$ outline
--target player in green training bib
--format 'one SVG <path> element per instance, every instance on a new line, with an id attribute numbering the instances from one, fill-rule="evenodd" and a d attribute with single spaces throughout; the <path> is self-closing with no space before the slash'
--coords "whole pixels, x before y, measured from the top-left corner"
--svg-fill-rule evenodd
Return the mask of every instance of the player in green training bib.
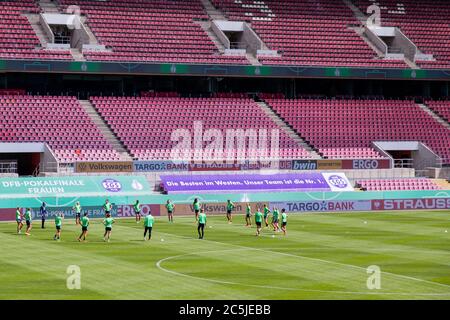
<path id="1" fill-rule="evenodd" d="M 273 212 L 272 213 L 272 221 L 271 225 L 272 225 L 274 232 L 279 231 L 279 212 L 277 208 L 274 208 Z"/>
<path id="2" fill-rule="evenodd" d="M 103 221 L 104 227 L 105 225 L 104 241 L 110 242 L 110 238 L 112 230 L 112 226 L 115 222 L 113 218 L 112 218 L 110 214 L 107 214 L 106 218 Z"/>
<path id="3" fill-rule="evenodd" d="M 268 208 L 266 204 L 264 204 L 263 210 L 264 214 L 264 218 L 265 226 L 267 227 L 269 226 L 268 221 L 268 216 L 271 212 L 269 208 Z"/>
<path id="4" fill-rule="evenodd" d="M 262 225 L 263 215 L 261 212 L 259 207 L 258 206 L 257 211 L 255 214 L 255 221 L 257 230 L 256 232 L 256 236 L 259 236 L 261 232 Z"/>
<path id="5" fill-rule="evenodd" d="M 19 207 L 17 207 L 16 210 L 15 215 L 17 226 L 17 233 L 20 234 L 21 234 L 21 229 L 23 228 L 23 224 L 22 219 L 23 221 L 23 216 L 21 211 Z"/>
<path id="6" fill-rule="evenodd" d="M 281 212 L 281 216 L 282 224 L 281 230 L 282 230 L 284 235 L 288 234 L 287 233 L 286 227 L 287 225 L 287 215 L 284 208 L 283 208 Z"/>
<path id="7" fill-rule="evenodd" d="M 203 239 L 204 237 L 204 229 L 206 225 L 206 221 L 207 219 L 203 209 L 202 208 L 198 218 L 198 225 L 197 232 L 198 230 L 199 239 Z"/>
<path id="8" fill-rule="evenodd" d="M 246 208 L 246 227 L 251 227 L 251 207 L 249 203 L 247 203 Z"/>
<path id="9" fill-rule="evenodd" d="M 31 208 L 27 208 L 26 212 L 25 213 L 25 219 L 27 227 L 25 234 L 28 236 L 30 235 L 30 232 L 32 228 L 32 213 Z"/>
<path id="10" fill-rule="evenodd" d="M 139 223 L 141 219 L 141 206 L 138 199 L 137 201 L 136 199 L 135 205 L 134 203 L 133 208 L 135 215 L 136 219 L 136 223 Z"/>
<path id="11" fill-rule="evenodd" d="M 76 202 L 76 203 L 73 208 L 73 210 L 75 213 L 76 225 L 79 225 L 80 223 L 82 207 L 81 208 L 80 202 Z"/>
<path id="12" fill-rule="evenodd" d="M 55 217 L 55 222 L 56 232 L 53 239 L 59 241 L 61 236 L 62 221 L 64 217 L 63 213 L 57 213 Z"/>
<path id="13" fill-rule="evenodd" d="M 80 223 L 82 228 L 82 232 L 80 236 L 78 237 L 78 241 L 80 241 L 81 243 L 82 240 L 85 241 L 88 233 L 89 219 L 87 216 L 88 214 L 86 211 L 81 219 L 80 218 Z"/>
<path id="14" fill-rule="evenodd" d="M 232 223 L 232 211 L 235 207 L 234 203 L 232 202 L 230 201 L 232 200 L 227 200 L 227 212 L 226 216 L 227 216 L 228 223 Z"/>
<path id="15" fill-rule="evenodd" d="M 173 224 L 173 215 L 175 208 L 175 206 L 171 200 L 169 199 L 166 204 L 165 206 L 167 210 L 169 222 L 172 222 Z"/>
<path id="16" fill-rule="evenodd" d="M 146 241 L 146 236 L 148 231 L 148 240 L 151 240 L 153 224 L 154 224 L 154 217 L 153 217 L 150 212 L 148 215 L 144 217 L 144 225 L 145 229 L 144 234 L 144 241 Z"/>
<path id="17" fill-rule="evenodd" d="M 104 203 L 103 208 L 105 213 L 105 217 L 106 216 L 111 213 L 113 207 L 111 203 L 110 203 L 108 199 L 106 199 L 105 204 Z"/>
<path id="18" fill-rule="evenodd" d="M 198 199 L 199 198 L 195 198 L 193 204 L 193 209 L 195 213 L 195 215 L 196 223 L 198 220 L 198 216 L 201 208 L 201 204 Z"/>

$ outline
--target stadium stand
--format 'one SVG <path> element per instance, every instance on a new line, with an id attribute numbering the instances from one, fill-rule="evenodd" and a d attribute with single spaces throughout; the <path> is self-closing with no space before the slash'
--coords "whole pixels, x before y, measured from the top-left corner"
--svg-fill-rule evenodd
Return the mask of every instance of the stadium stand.
<path id="1" fill-rule="evenodd" d="M 16 1 L 0 1 L 0 58 L 7 59 L 34 59 L 57 60 L 72 60 L 72 56 L 68 50 L 52 50 L 43 48 L 39 48 L 40 42 L 28 20 L 22 13 L 38 13 L 40 10 L 34 0 L 20 0 Z"/>
<path id="2" fill-rule="evenodd" d="M 316 148 L 324 157 L 334 159 L 351 157 L 356 158 L 379 157 L 376 151 L 370 147 L 372 141 L 422 141 L 448 162 L 450 157 L 450 132 L 412 101 L 404 100 L 341 100 L 315 99 L 266 99 L 266 101 L 280 117 L 290 124 L 302 137 Z"/>
<path id="3" fill-rule="evenodd" d="M 447 37 L 450 32 L 450 26 L 448 22 L 450 15 L 450 3 L 447 1 L 426 1 L 404 0 L 400 2 L 396 0 L 377 0 L 376 3 L 381 7 L 382 26 L 395 26 L 400 28 L 404 34 L 410 38 L 418 47 L 423 53 L 432 54 L 437 61 L 415 61 L 419 67 L 431 69 L 441 68 L 450 69 L 450 39 Z M 364 13 L 368 6 L 376 2 L 372 0 L 353 0 Z"/>
<path id="4" fill-rule="evenodd" d="M 220 54 L 215 44 L 211 41 L 206 33 L 194 20 L 208 19 L 201 2 L 197 0 L 166 0 L 148 1 L 135 0 L 131 1 L 119 0 L 113 2 L 61 0 L 60 3 L 63 10 L 70 5 L 80 5 L 81 13 L 87 15 L 87 23 L 100 43 L 112 49 L 112 52 L 85 51 L 86 60 L 105 61 L 161 62 L 205 63 L 222 64 L 249 64 L 248 60 L 241 56 L 225 56 Z"/>
<path id="5" fill-rule="evenodd" d="M 426 101 L 426 105 L 431 109 L 434 111 L 443 118 L 450 122 L 450 101 Z"/>
<path id="6" fill-rule="evenodd" d="M 170 153 L 175 144 L 171 139 L 172 130 L 183 128 L 193 130 L 193 121 L 202 121 L 204 125 L 204 130 L 211 128 L 218 129 L 223 132 L 227 129 L 277 129 L 278 127 L 252 99 L 244 98 L 227 98 L 223 97 L 203 98 L 156 97 L 92 97 L 91 101 L 99 113 L 135 158 L 142 160 L 163 159 L 170 159 Z M 301 147 L 284 132 L 280 129 L 280 158 L 310 158 L 310 153 Z M 268 133 L 270 139 L 270 131 Z"/>
<path id="7" fill-rule="evenodd" d="M 342 1 L 327 0 L 311 1 L 303 1 L 289 0 L 283 1 L 269 0 L 261 1 L 256 4 L 249 4 L 244 1 L 224 0 L 211 0 L 214 5 L 226 14 L 230 20 L 246 21 L 251 22 L 253 28 L 270 49 L 279 51 L 282 55 L 281 57 L 258 56 L 259 61 L 267 65 L 297 65 L 330 66 L 365 67 L 408 68 L 404 61 L 379 59 L 377 55 L 354 30 L 349 29 L 348 25 L 361 25 L 353 13 Z"/>
<path id="8" fill-rule="evenodd" d="M 22 96 L 0 96 L 0 142 L 45 142 L 50 146 L 61 163 L 72 163 L 76 161 L 119 160 L 119 154 L 109 145 L 96 126 L 85 112 L 75 97 L 37 96 Z"/>
<path id="9" fill-rule="evenodd" d="M 374 191 L 397 190 L 438 190 L 441 188 L 430 179 L 426 178 L 412 178 L 410 179 L 378 179 L 360 180 L 356 182 L 356 186 L 366 191 Z"/>

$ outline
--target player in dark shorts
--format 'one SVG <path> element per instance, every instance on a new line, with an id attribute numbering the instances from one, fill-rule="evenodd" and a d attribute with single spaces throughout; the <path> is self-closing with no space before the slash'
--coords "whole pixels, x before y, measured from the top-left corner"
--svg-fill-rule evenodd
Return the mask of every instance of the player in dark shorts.
<path id="1" fill-rule="evenodd" d="M 86 239 L 87 233 L 88 235 L 89 218 L 87 217 L 88 213 L 86 211 L 80 221 L 82 228 L 82 232 L 80 236 L 78 237 L 78 241 L 82 242 L 81 241 L 83 240 L 84 242 Z"/>
<path id="2" fill-rule="evenodd" d="M 201 205 L 198 199 L 199 198 L 195 198 L 193 204 L 193 209 L 195 213 L 195 215 L 196 223 L 198 220 L 198 218 L 201 207 Z"/>
<path id="3" fill-rule="evenodd" d="M 106 199 L 105 204 L 104 203 L 103 207 L 105 214 L 105 218 L 109 213 L 110 215 L 113 207 L 111 203 L 110 203 L 108 199 Z"/>
<path id="4" fill-rule="evenodd" d="M 251 227 L 251 207 L 249 203 L 247 203 L 246 210 L 246 227 Z"/>
<path id="5" fill-rule="evenodd" d="M 105 225 L 104 241 L 105 241 L 109 242 L 110 240 L 112 228 L 113 223 L 115 222 L 113 218 L 112 218 L 110 214 L 107 214 L 106 218 L 103 221 L 104 227 Z"/>
<path id="6" fill-rule="evenodd" d="M 55 222 L 56 232 L 54 236 L 54 240 L 60 240 L 62 224 L 62 221 L 64 217 L 63 213 L 57 213 L 55 217 Z"/>
<path id="7" fill-rule="evenodd" d="M 171 200 L 169 199 L 166 204 L 165 206 L 167 210 L 169 222 L 172 222 L 173 224 L 173 213 L 175 209 L 175 206 Z"/>
<path id="8" fill-rule="evenodd" d="M 23 217 L 23 216 L 21 212 L 19 207 L 17 207 L 15 215 L 16 215 L 17 229 L 17 233 L 20 234 L 21 234 L 21 230 L 23 226 L 23 221 L 22 223 Z"/>
<path id="9" fill-rule="evenodd" d="M 81 208 L 80 202 L 76 202 L 76 203 L 73 208 L 73 210 L 75 213 L 76 225 L 80 224 L 81 215 L 82 207 Z"/>
<path id="10" fill-rule="evenodd" d="M 136 219 L 136 223 L 139 223 L 141 219 L 141 206 L 138 199 L 137 201 L 136 199 L 135 205 L 134 203 L 133 208 L 135 215 Z"/>
<path id="11" fill-rule="evenodd" d="M 279 212 L 277 208 L 274 208 L 273 212 L 272 213 L 272 222 L 271 224 L 273 228 L 273 231 L 277 232 L 278 230 L 279 232 Z"/>
<path id="12" fill-rule="evenodd" d="M 232 211 L 235 207 L 234 203 L 232 202 L 230 201 L 232 200 L 227 200 L 227 212 L 226 216 L 227 216 L 228 223 L 232 223 Z"/>
<path id="13" fill-rule="evenodd" d="M 269 225 L 268 220 L 268 216 L 271 212 L 269 208 L 268 208 L 266 204 L 264 204 L 263 208 L 264 218 L 265 226 L 268 227 Z"/>
<path id="14" fill-rule="evenodd" d="M 152 229 L 154 222 L 154 217 L 153 217 L 150 212 L 148 215 L 144 217 L 144 225 L 145 229 L 144 234 L 144 241 L 146 241 L 146 236 L 148 231 L 148 240 L 151 240 L 152 233 Z"/>
<path id="15" fill-rule="evenodd" d="M 27 208 L 25 215 L 26 226 L 27 226 L 25 234 L 28 236 L 30 235 L 30 232 L 32 228 L 32 215 L 31 208 Z"/>
<path id="16" fill-rule="evenodd" d="M 282 224 L 281 230 L 283 231 L 284 235 L 286 235 L 287 231 L 286 232 L 287 220 L 287 215 L 284 208 L 283 208 L 281 212 L 281 216 Z"/>
<path id="17" fill-rule="evenodd" d="M 201 211 L 198 217 L 198 225 L 197 232 L 198 230 L 199 239 L 203 239 L 204 237 L 204 229 L 206 225 L 206 221 L 207 219 L 203 209 L 201 209 Z"/>
<path id="18" fill-rule="evenodd" d="M 260 212 L 260 208 L 258 208 L 256 213 L 255 214 L 255 221 L 257 229 L 256 234 L 256 236 L 260 236 L 261 232 L 263 218 L 263 214 Z"/>

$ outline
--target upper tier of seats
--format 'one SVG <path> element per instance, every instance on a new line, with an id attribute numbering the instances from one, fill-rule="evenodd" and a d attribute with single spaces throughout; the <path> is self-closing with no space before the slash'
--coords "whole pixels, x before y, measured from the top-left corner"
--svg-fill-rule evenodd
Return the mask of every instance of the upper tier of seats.
<path id="1" fill-rule="evenodd" d="M 211 0 L 215 5 L 228 15 L 229 20 L 243 20 L 251 22 L 253 28 L 270 49 L 282 52 L 282 57 L 266 57 L 260 55 L 259 59 L 263 64 L 280 65 L 302 65 L 363 67 L 409 68 L 403 61 L 379 59 L 376 54 L 355 31 L 348 28 L 349 25 L 360 25 L 359 21 L 355 17 L 353 13 L 342 1 L 328 0 L 307 1 L 287 0 L 282 1 L 274 0 L 255 1 Z"/>
<path id="2" fill-rule="evenodd" d="M 119 155 L 105 139 L 99 130 L 82 107 L 76 97 L 32 96 L 14 95 L 16 96 L 0 96 L 0 142 L 45 142 L 51 147 L 59 161 L 63 163 L 71 163 L 78 160 L 96 161 L 107 160 L 119 160 Z"/>
<path id="3" fill-rule="evenodd" d="M 246 98 L 198 98 L 156 97 L 131 98 L 121 97 L 92 97 L 91 101 L 101 115 L 135 158 L 143 160 L 160 159 L 170 159 L 172 150 L 178 143 L 171 140 L 171 134 L 177 129 L 187 128 L 194 135 L 193 127 L 195 121 L 203 121 L 203 130 L 212 129 L 219 129 L 225 138 L 227 129 L 268 129 L 268 142 L 270 142 L 270 129 L 278 129 L 276 124 L 253 100 Z M 280 158 L 310 158 L 310 153 L 301 147 L 282 130 L 280 130 L 279 153 Z M 237 157 L 238 160 L 250 158 L 252 152 L 247 144 L 245 157 Z M 189 145 L 194 146 L 194 137 Z M 207 143 L 203 141 L 203 148 Z"/>
<path id="4" fill-rule="evenodd" d="M 371 148 L 372 141 L 421 141 L 430 147 L 446 161 L 450 163 L 450 130 L 442 125 L 412 101 L 394 100 L 340 100 L 300 99 L 292 100 L 266 98 L 267 103 L 306 140 L 316 147 L 323 156 L 330 158 L 341 158 L 376 157 L 377 153 Z"/>
<path id="5" fill-rule="evenodd" d="M 426 1 L 408 0 L 404 0 L 400 1 L 396 0 L 352 0 L 364 12 L 366 12 L 367 7 L 375 3 L 379 5 L 381 9 L 381 22 L 383 26 L 393 26 L 400 27 L 403 33 L 411 39 L 418 47 L 422 52 L 433 55 L 436 61 L 416 61 L 419 66 L 423 68 L 450 68 L 450 39 L 448 36 L 450 33 L 450 26 L 448 22 L 450 18 L 450 2 L 445 0 Z"/>
<path id="6" fill-rule="evenodd" d="M 107 61 L 167 62 L 230 64 L 248 64 L 246 57 L 226 56 L 220 55 L 217 48 L 200 25 L 195 23 L 193 19 L 208 19 L 201 2 L 197 0 L 129 0 L 102 1 L 83 0 L 61 0 L 62 10 L 71 5 L 80 5 L 81 13 L 87 15 L 87 23 L 101 44 L 111 47 L 114 52 L 89 52 L 84 54 L 88 60 Z"/>
<path id="7" fill-rule="evenodd" d="M 39 59 L 62 60 L 73 60 L 70 51 L 58 50 L 45 50 L 37 48 L 40 44 L 40 42 L 28 20 L 22 13 L 26 12 L 31 13 L 38 13 L 40 10 L 34 0 L 17 0 L 13 1 L 0 1 L 0 59 Z"/>

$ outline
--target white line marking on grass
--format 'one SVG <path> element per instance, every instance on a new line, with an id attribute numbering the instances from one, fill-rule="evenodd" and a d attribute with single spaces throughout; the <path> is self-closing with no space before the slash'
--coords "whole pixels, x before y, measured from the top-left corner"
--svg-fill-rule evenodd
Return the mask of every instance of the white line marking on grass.
<path id="1" fill-rule="evenodd" d="M 352 291 L 330 290 L 307 289 L 284 287 L 262 285 L 248 284 L 240 282 L 225 281 L 194 276 L 171 270 L 170 270 L 160 265 L 166 261 L 188 256 L 196 255 L 199 253 L 188 253 L 186 254 L 171 256 L 161 259 L 156 263 L 156 267 L 161 271 L 175 275 L 189 278 L 197 280 L 201 280 L 219 284 L 234 285 L 267 289 L 273 289 L 289 291 L 318 292 L 316 293 L 334 293 L 354 295 L 390 295 L 413 296 L 450 296 L 450 293 L 413 293 L 391 292 L 356 292 Z M 202 252 L 203 254 L 226 252 L 233 251 L 231 252 L 253 250 L 256 248 L 237 248 L 233 249 L 218 250 Z M 299 258 L 310 258 L 296 255 L 283 254 L 287 255 Z M 360 267 L 349 265 L 345 265 L 348 266 L 364 269 Z M 257 250 L 266 250 L 269 248 L 262 248 Z M 270 252 L 282 254 L 284 253 L 271 251 Z M 422 280 L 420 279 L 411 278 L 415 280 Z M 439 283 L 429 282 L 433 284 L 437 284 Z M 398 275 L 392 274 L 398 276 Z"/>
<path id="2" fill-rule="evenodd" d="M 272 253 L 276 253 L 287 256 L 303 258 L 321 262 L 331 264 L 355 268 L 366 271 L 366 268 L 354 265 L 347 264 L 323 259 L 309 257 L 300 255 L 297 255 L 268 250 Z M 441 286 L 450 289 L 450 285 L 445 284 L 441 283 L 422 279 L 409 276 L 382 271 L 384 274 L 398 277 L 410 280 Z M 255 250 L 267 252 L 265 249 L 248 247 L 237 245 L 232 245 L 239 248 L 251 250 Z M 210 240 L 205 239 L 201 240 L 220 244 L 223 245 L 226 243 Z M 172 235 L 176 237 L 179 235 Z"/>

